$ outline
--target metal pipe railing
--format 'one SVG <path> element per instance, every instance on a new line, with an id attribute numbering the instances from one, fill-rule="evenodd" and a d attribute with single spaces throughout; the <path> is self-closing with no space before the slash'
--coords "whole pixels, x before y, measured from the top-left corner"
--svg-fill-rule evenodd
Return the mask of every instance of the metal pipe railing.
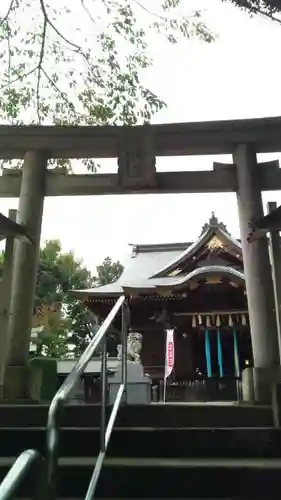
<path id="1" fill-rule="evenodd" d="M 117 414 L 123 397 L 124 391 L 124 384 L 121 384 L 117 393 L 116 397 L 109 420 L 107 426 L 105 430 L 104 439 L 104 449 L 101 449 L 97 459 L 93 473 L 86 495 L 85 500 L 93 500 L 95 493 L 99 477 L 102 467 L 108 445 L 114 425 Z"/>
<path id="2" fill-rule="evenodd" d="M 43 489 L 43 484 L 41 483 L 42 477 L 43 458 L 39 452 L 33 449 L 29 449 L 24 451 L 23 451 L 15 461 L 0 485 L 0 500 L 7 500 L 14 499 L 23 481 L 31 470 L 32 468 L 37 466 L 39 469 L 35 475 L 35 481 L 33 482 L 34 490 L 33 494 L 31 498 L 35 500 L 39 500 L 43 498 L 40 490 Z"/>
<path id="3" fill-rule="evenodd" d="M 101 404 L 100 445 L 100 450 L 86 496 L 86 500 L 92 500 L 94 495 L 107 448 L 118 411 L 122 401 L 126 400 L 127 366 L 127 336 L 129 316 L 129 311 L 125 296 L 121 296 L 117 301 L 98 331 L 52 400 L 48 414 L 47 429 L 47 496 L 48 500 L 56 500 L 57 496 L 58 447 L 59 441 L 59 412 L 64 403 L 68 400 L 91 359 L 98 346 L 102 343 L 101 384 L 102 385 Z M 112 410 L 107 427 L 106 426 L 107 386 L 107 362 L 106 335 L 109 328 L 120 310 L 122 311 L 122 379 Z"/>

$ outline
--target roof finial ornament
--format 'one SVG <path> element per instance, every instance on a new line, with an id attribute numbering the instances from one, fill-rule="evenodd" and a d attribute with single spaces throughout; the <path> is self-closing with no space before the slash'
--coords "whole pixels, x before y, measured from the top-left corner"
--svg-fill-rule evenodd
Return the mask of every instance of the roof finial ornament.
<path id="1" fill-rule="evenodd" d="M 218 227 L 220 225 L 218 221 L 218 219 L 215 215 L 215 212 L 213 211 L 212 210 L 211 217 L 209 220 L 209 226 Z"/>
<path id="2" fill-rule="evenodd" d="M 219 219 L 215 216 L 215 212 L 213 210 L 211 213 L 211 216 L 208 223 L 205 223 L 202 228 L 201 235 L 211 228 L 219 228 L 223 231 L 228 234 L 230 234 L 227 229 L 226 225 L 218 220 Z"/>

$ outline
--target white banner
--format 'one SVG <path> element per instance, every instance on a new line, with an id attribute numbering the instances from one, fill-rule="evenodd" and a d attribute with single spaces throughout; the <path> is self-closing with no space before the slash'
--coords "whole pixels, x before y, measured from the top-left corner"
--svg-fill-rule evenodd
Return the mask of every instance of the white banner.
<path id="1" fill-rule="evenodd" d="M 170 330 L 166 330 L 166 345 L 165 366 L 165 380 L 169 377 L 173 370 L 174 366 L 174 357 L 175 359 L 174 352 L 174 330 L 172 329 L 168 329 Z"/>

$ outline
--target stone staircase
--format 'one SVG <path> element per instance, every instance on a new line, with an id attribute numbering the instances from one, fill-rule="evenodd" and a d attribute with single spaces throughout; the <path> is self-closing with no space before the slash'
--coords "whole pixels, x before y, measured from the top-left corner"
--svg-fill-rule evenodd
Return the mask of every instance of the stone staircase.
<path id="1" fill-rule="evenodd" d="M 97 498 L 132 499 L 172 498 L 201 499 L 281 499 L 281 431 L 274 429 L 271 408 L 262 406 L 208 405 L 169 405 L 153 404 L 149 406 L 129 406 L 121 408 L 108 450 L 97 491 Z M 63 410 L 60 449 L 60 465 L 58 483 L 58 497 L 67 500 L 84 498 L 99 449 L 100 406 L 90 405 L 86 406 L 68 406 Z M 45 428 L 48 406 L 0 406 L 0 481 L 5 476 L 15 457 L 26 448 L 35 448 L 44 453 L 45 445 Z M 19 498 L 31 498 L 32 475 L 25 482 L 19 492 Z"/>

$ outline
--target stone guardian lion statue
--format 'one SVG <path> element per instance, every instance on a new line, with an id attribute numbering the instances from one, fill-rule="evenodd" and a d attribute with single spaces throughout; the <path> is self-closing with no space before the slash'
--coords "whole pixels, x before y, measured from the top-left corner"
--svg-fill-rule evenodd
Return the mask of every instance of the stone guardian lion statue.
<path id="1" fill-rule="evenodd" d="M 128 334 L 127 343 L 127 360 L 130 361 L 141 364 L 140 356 L 140 354 L 142 347 L 142 336 L 140 333 L 136 332 L 131 332 Z M 121 361 L 122 357 L 122 344 L 117 345 L 117 359 Z"/>

